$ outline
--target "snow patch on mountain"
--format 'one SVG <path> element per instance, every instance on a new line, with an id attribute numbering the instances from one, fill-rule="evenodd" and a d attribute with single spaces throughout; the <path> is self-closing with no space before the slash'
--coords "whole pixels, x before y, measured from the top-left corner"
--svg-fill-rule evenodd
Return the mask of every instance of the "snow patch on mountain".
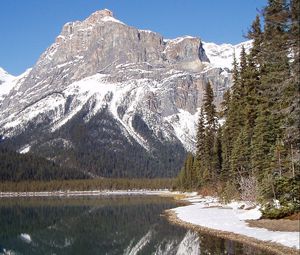
<path id="1" fill-rule="evenodd" d="M 103 20 L 101 21 L 106 22 L 114 22 L 119 23 L 125 25 L 124 23 L 117 19 L 113 17 L 107 16 L 101 19 Z"/>
<path id="2" fill-rule="evenodd" d="M 119 124 L 124 134 L 130 142 L 130 137 L 134 138 L 138 143 L 148 151 L 150 150 L 148 143 L 142 136 L 135 131 L 132 125 L 133 116 L 137 113 L 142 114 L 144 120 L 151 129 L 157 134 L 161 134 L 168 140 L 172 140 L 172 136 L 177 137 L 187 151 L 195 151 L 195 145 L 196 127 L 198 116 L 198 111 L 193 113 L 181 108 L 172 113 L 158 117 L 158 115 L 154 116 L 152 111 L 144 108 L 146 102 L 142 99 L 147 99 L 152 92 L 154 102 L 156 93 L 166 93 L 164 84 L 173 83 L 175 80 L 184 78 L 189 72 L 170 69 L 166 74 L 165 78 L 159 82 L 143 78 L 141 79 L 128 80 L 123 82 L 108 82 L 109 74 L 101 74 L 99 73 L 75 82 L 69 85 L 59 93 L 55 93 L 45 97 L 30 105 L 20 112 L 15 112 L 8 117 L 3 127 L 7 131 L 5 135 L 9 137 L 26 128 L 28 122 L 34 119 L 39 119 L 40 114 L 51 116 L 50 130 L 53 132 L 64 125 L 78 113 L 90 99 L 89 108 L 89 112 L 83 121 L 87 122 L 103 108 L 107 107 Z M 248 52 L 251 47 L 252 42 L 248 41 L 234 46 L 229 44 L 217 45 L 213 43 L 204 43 L 203 46 L 210 61 L 206 66 L 202 73 L 205 73 L 217 67 L 230 68 L 234 51 L 237 56 L 240 52 L 243 45 Z M 25 78 L 27 77 L 31 70 L 28 70 L 23 74 L 17 77 L 10 75 L 2 69 L 0 69 L 0 80 L 3 82 L 0 85 L 0 103 L 13 89 L 17 91 Z M 135 63 L 118 64 L 116 67 L 119 72 L 137 71 L 141 74 L 151 75 L 153 71 L 140 70 Z M 173 43 L 178 43 L 186 39 L 190 39 L 193 37 L 182 37 L 170 41 Z M 32 93 L 37 93 L 35 88 L 40 86 L 36 84 L 28 90 L 28 96 Z M 126 109 L 125 113 L 121 117 L 118 108 L 123 105 Z M 221 75 L 228 78 L 229 70 L 222 70 Z M 68 110 L 65 109 L 66 101 L 69 100 Z M 64 67 L 67 67 L 73 63 L 66 62 Z M 20 100 L 27 102 L 26 96 Z"/>
<path id="3" fill-rule="evenodd" d="M 2 101 L 7 94 L 9 94 L 10 90 L 13 88 L 15 77 L 6 72 L 5 70 L 0 67 L 0 102 Z"/>
<path id="4" fill-rule="evenodd" d="M 198 115 L 199 115 L 198 110 L 194 115 L 189 112 L 182 109 L 181 110 L 180 108 L 178 113 L 165 118 L 171 125 L 173 128 L 177 137 L 182 143 L 187 151 L 195 152 L 193 151 L 195 151 L 195 146 L 194 146 L 196 142 L 195 137 L 196 139 L 196 130 Z"/>
<path id="5" fill-rule="evenodd" d="M 18 90 L 20 86 L 31 70 L 32 69 L 28 69 L 23 73 L 18 76 L 14 76 L 10 74 L 0 67 L 0 106 L 1 108 L 2 101 L 9 95 L 12 90 Z"/>
<path id="6" fill-rule="evenodd" d="M 202 105 L 207 81 L 211 82 L 215 95 L 215 103 L 219 106 L 224 92 L 230 87 L 232 79 L 230 69 L 234 50 L 238 54 L 243 44 L 248 50 L 249 42 L 234 46 L 200 42 L 200 38 L 185 36 L 169 40 L 164 39 L 160 34 L 146 30 L 141 30 L 128 26 L 114 18 L 112 12 L 106 9 L 97 11 L 84 20 L 66 23 L 52 45 L 42 54 L 34 67 L 21 77 L 11 77 L 0 71 L 6 77 L 0 86 L 6 85 L 7 89 L 0 89 L 0 134 L 8 138 L 16 137 L 17 150 L 23 150 L 29 143 L 33 152 L 39 151 L 39 147 L 49 147 L 53 150 L 55 143 L 59 147 L 62 143 L 54 139 L 66 139 L 75 151 L 79 148 L 70 137 L 59 137 L 63 135 L 68 136 L 68 130 L 81 122 L 88 130 L 82 136 L 97 135 L 99 139 L 89 139 L 102 149 L 114 151 L 112 144 L 119 138 L 125 148 L 138 148 L 149 157 L 155 168 L 160 165 L 176 164 L 165 156 L 177 152 L 176 160 L 181 164 L 181 157 L 184 157 L 184 151 L 195 151 L 196 127 L 199 109 Z M 121 155 L 125 151 L 116 146 Z M 106 137 L 107 143 L 103 143 L 102 135 Z M 155 160 L 160 157 L 161 163 Z M 96 125 L 97 130 L 92 129 Z M 115 132 L 115 136 L 110 135 Z"/>
<path id="7" fill-rule="evenodd" d="M 30 145 L 25 145 L 27 146 L 22 147 L 18 152 L 22 154 L 25 154 L 29 152 L 31 147 Z"/>
<path id="8" fill-rule="evenodd" d="M 203 47 L 206 53 L 206 54 L 210 61 L 210 67 L 218 67 L 232 69 L 233 57 L 235 52 L 235 54 L 238 61 L 240 59 L 239 58 L 243 45 L 247 53 L 249 52 L 252 46 L 252 40 L 250 40 L 237 44 L 238 45 L 226 44 L 221 44 L 219 45 L 214 43 L 208 42 L 203 42 Z"/>

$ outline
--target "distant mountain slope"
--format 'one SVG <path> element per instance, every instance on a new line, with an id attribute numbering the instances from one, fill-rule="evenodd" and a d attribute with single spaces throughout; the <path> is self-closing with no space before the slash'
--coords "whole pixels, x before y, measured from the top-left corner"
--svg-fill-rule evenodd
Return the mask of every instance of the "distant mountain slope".
<path id="1" fill-rule="evenodd" d="M 122 176 L 139 177 L 172 176 L 176 175 L 187 151 L 194 151 L 197 116 L 203 100 L 205 87 L 208 81 L 212 83 L 215 94 L 215 101 L 217 105 L 221 102 L 223 93 L 231 86 L 231 74 L 228 68 L 216 67 L 219 60 L 215 57 L 210 60 L 200 39 L 192 37 L 182 37 L 167 41 L 160 35 L 152 31 L 140 30 L 129 26 L 114 18 L 110 10 L 102 10 L 94 13 L 85 20 L 67 23 L 55 41 L 41 56 L 37 63 L 18 85 L 4 99 L 0 109 L 0 132 L 5 138 L 4 142 L 23 152 L 30 151 L 65 165 L 87 171 L 96 176 Z M 208 54 L 217 56 L 216 50 L 209 46 Z M 231 59 L 233 48 L 228 56 Z"/>
<path id="2" fill-rule="evenodd" d="M 245 49 L 248 53 L 252 46 L 252 41 L 250 40 L 236 45 L 226 44 L 224 44 L 218 45 L 214 43 L 203 42 L 203 47 L 207 56 L 209 59 L 211 64 L 215 67 L 232 69 L 233 57 L 235 52 L 235 54 L 238 62 L 242 47 L 246 48 Z"/>
<path id="3" fill-rule="evenodd" d="M 79 170 L 67 168 L 63 168 L 52 162 L 40 157 L 30 154 L 25 154 L 25 155 L 17 153 L 8 149 L 2 148 L 0 146 L 0 177 L 1 181 L 10 181 L 33 180 L 41 180 L 46 181 L 55 180 L 78 179 L 82 179 L 90 177 Z"/>
<path id="4" fill-rule="evenodd" d="M 25 77 L 27 76 L 31 69 L 29 69 L 22 74 L 16 77 L 12 75 L 11 75 L 2 68 L 0 66 L 0 107 L 4 100 L 9 94 L 13 89 L 17 90 L 19 86 L 24 80 Z"/>

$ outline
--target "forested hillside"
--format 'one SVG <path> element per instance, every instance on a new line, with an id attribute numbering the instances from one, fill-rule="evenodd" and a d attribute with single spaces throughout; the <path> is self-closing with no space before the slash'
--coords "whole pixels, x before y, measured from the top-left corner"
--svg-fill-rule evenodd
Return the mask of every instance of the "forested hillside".
<path id="1" fill-rule="evenodd" d="M 32 154 L 20 154 L 14 151 L 4 148 L 0 148 L 0 177 L 1 181 L 13 181 L 36 180 L 40 180 L 45 181 L 56 180 L 79 179 L 83 179 L 88 178 L 88 175 L 75 169 L 63 168 L 53 162 L 40 157 L 38 157 Z"/>
<path id="2" fill-rule="evenodd" d="M 300 38 L 299 29 L 299 0 L 281 1 L 269 0 L 261 15 L 264 21 L 263 29 L 261 25 L 260 15 L 258 15 L 249 30 L 247 37 L 253 40 L 253 47 L 248 55 L 242 50 L 239 63 L 234 58 L 233 63 L 233 87 L 225 94 L 221 112 L 217 113 L 213 101 L 214 96 L 210 84 L 207 83 L 205 101 L 199 117 L 197 136 L 197 151 L 195 155 L 188 154 L 184 165 L 178 177 L 177 185 L 185 189 L 198 188 L 220 184 L 221 193 L 225 197 L 230 197 L 240 193 L 242 199 L 249 200 L 261 200 L 265 202 L 264 217 L 281 217 L 300 210 L 300 187 L 299 118 L 300 114 L 299 97 L 299 42 Z M 280 208 L 273 203 L 273 199 L 279 200 Z"/>

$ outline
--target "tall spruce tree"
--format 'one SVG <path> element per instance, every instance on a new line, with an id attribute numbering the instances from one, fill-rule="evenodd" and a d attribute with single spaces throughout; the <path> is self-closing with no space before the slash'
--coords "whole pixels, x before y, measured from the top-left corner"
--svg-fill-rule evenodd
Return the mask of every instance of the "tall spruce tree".
<path id="1" fill-rule="evenodd" d="M 262 47 L 263 47 L 262 56 L 262 64 L 260 76 L 261 84 L 260 89 L 261 95 L 260 99 L 259 112 L 255 125 L 252 146 L 253 153 L 252 158 L 252 164 L 261 179 L 264 176 L 269 176 L 273 170 L 271 164 L 274 153 L 274 148 L 277 138 L 282 139 L 282 124 L 284 120 L 284 101 L 282 97 L 284 87 L 283 85 L 289 76 L 289 66 L 287 46 L 287 12 L 285 0 L 270 0 L 268 5 L 264 10 L 265 26 Z"/>
<path id="2" fill-rule="evenodd" d="M 203 110 L 203 108 L 201 107 L 199 116 L 198 121 L 197 129 L 196 142 L 196 151 L 195 164 L 195 168 L 197 176 L 197 182 L 198 186 L 201 186 L 201 181 L 203 177 L 204 165 L 204 161 L 205 141 L 205 120 Z"/>
<path id="3" fill-rule="evenodd" d="M 206 122 L 206 127 L 213 131 L 214 133 L 217 129 L 217 118 L 216 107 L 214 104 L 214 95 L 212 87 L 210 83 L 211 82 L 208 82 L 206 88 L 204 98 L 204 104 L 203 104 Z"/>
<path id="4" fill-rule="evenodd" d="M 187 190 L 187 189 L 191 189 L 195 187 L 195 181 L 194 183 L 195 178 L 194 165 L 194 157 L 192 153 L 188 153 L 185 160 L 184 164 L 177 178 L 176 182 L 176 186 L 179 188 Z"/>
<path id="5" fill-rule="evenodd" d="M 286 116 L 284 124 L 284 132 L 283 141 L 285 145 L 287 152 L 287 156 L 290 166 L 290 172 L 293 177 L 300 173 L 300 117 L 299 119 L 300 113 L 300 53 L 299 55 L 300 47 L 300 0 L 291 0 L 289 8 L 289 23 L 290 25 L 288 29 L 288 46 L 290 50 L 290 66 L 291 74 L 288 80 L 285 85 L 284 91 L 286 106 Z"/>
<path id="6" fill-rule="evenodd" d="M 263 9 L 264 29 L 261 28 L 259 15 L 254 21 L 248 33 L 248 38 L 253 39 L 253 46 L 248 55 L 242 48 L 239 65 L 234 55 L 233 68 L 232 72 L 233 84 L 229 91 L 224 94 L 224 100 L 222 104 L 221 118 L 225 119 L 224 124 L 219 128 L 216 119 L 216 110 L 213 104 L 213 92 L 209 83 L 207 87 L 203 107 L 199 117 L 197 140 L 196 167 L 193 168 L 201 180 L 201 185 L 216 181 L 220 176 L 223 181 L 234 185 L 239 189 L 239 178 L 246 177 L 260 183 L 262 199 L 277 198 L 285 207 L 284 212 L 280 211 L 275 215 L 271 215 L 275 209 L 263 213 L 269 217 L 277 217 L 300 210 L 300 199 L 299 194 L 300 180 L 300 137 L 299 133 L 300 119 L 300 86 L 299 82 L 300 66 L 299 52 L 300 46 L 300 33 L 299 28 L 300 4 L 299 0 L 269 0 L 267 6 Z M 189 172 L 185 171 L 187 177 Z"/>
<path id="7" fill-rule="evenodd" d="M 253 40 L 252 47 L 250 51 L 250 56 L 252 57 L 254 64 L 255 62 L 256 67 L 258 67 L 260 66 L 262 61 L 261 57 L 262 53 L 263 33 L 262 32 L 260 18 L 258 14 L 253 22 L 251 27 L 248 32 L 247 37 L 249 39 Z"/>
<path id="8" fill-rule="evenodd" d="M 234 139 L 238 136 L 240 127 L 240 113 L 239 115 L 240 107 L 239 103 L 240 97 L 240 74 L 238 64 L 234 53 L 233 64 L 233 68 L 232 72 L 233 82 L 232 86 L 230 90 L 230 95 L 225 102 L 223 100 L 223 105 L 226 109 L 226 120 L 222 128 L 222 134 L 221 138 L 222 148 L 222 178 L 224 181 L 231 178 L 232 175 L 231 170 L 231 157 Z"/>
<path id="9" fill-rule="evenodd" d="M 217 179 L 217 169 L 215 168 L 216 164 L 215 160 L 216 156 L 216 150 L 214 150 L 216 142 L 217 136 L 217 124 L 218 126 L 216 108 L 214 104 L 214 94 L 210 82 L 208 82 L 206 87 L 203 106 L 205 117 L 205 140 L 204 145 L 203 168 L 203 174 L 202 178 L 203 182 L 211 182 Z"/>
<path id="10" fill-rule="evenodd" d="M 215 134 L 214 144 L 213 151 L 213 162 L 212 160 L 213 167 L 212 167 L 214 170 L 216 175 L 215 180 L 219 179 L 219 177 L 222 171 L 222 142 L 221 144 L 222 138 L 221 139 L 222 133 L 222 129 L 220 125 L 218 125 Z"/>

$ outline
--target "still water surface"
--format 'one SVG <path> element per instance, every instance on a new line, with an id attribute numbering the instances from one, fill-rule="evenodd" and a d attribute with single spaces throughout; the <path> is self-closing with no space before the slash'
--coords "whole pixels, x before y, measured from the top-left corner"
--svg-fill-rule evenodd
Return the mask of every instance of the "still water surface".
<path id="1" fill-rule="evenodd" d="M 168 198 L 145 196 L 104 196 L 99 197 L 53 198 L 20 198 L 0 199 L 0 254 L 46 254 L 68 255 L 85 254 L 133 255 L 138 254 L 165 254 L 169 255 L 176 254 L 188 255 L 207 254 L 248 254 L 255 255 L 267 253 L 239 243 L 215 237 L 205 234 L 199 234 L 171 224 L 161 215 L 165 209 L 176 207 L 175 202 Z"/>

